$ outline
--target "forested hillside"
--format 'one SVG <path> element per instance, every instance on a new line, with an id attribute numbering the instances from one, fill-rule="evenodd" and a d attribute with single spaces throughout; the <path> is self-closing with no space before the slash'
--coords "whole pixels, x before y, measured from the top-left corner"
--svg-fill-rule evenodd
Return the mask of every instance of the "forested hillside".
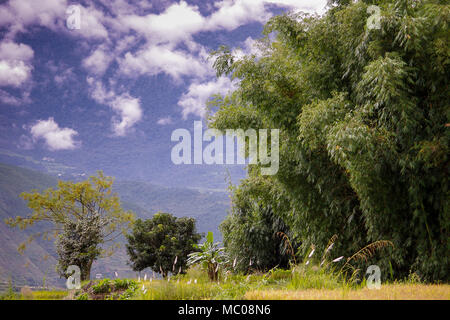
<path id="1" fill-rule="evenodd" d="M 38 239 L 29 244 L 23 256 L 17 250 L 18 246 L 27 239 L 29 235 L 43 229 L 43 225 L 39 224 L 27 230 L 12 229 L 4 223 L 4 219 L 15 216 L 24 215 L 30 212 L 25 201 L 18 197 L 20 193 L 34 189 L 42 190 L 56 185 L 57 179 L 48 175 L 32 170 L 0 163 L 0 244 L 0 282 L 4 282 L 11 278 L 18 283 L 24 283 L 42 285 L 44 279 L 50 284 L 58 284 L 58 278 L 54 270 L 56 263 L 53 241 Z M 229 205 L 229 199 L 225 193 L 217 192 L 200 193 L 194 190 L 179 188 L 169 188 L 132 181 L 122 182 L 116 181 L 113 188 L 119 195 L 124 209 L 134 211 L 138 217 L 148 218 L 158 211 L 169 212 L 177 216 L 187 216 L 197 218 L 197 229 L 203 233 L 213 229 L 219 239 L 218 226 L 225 216 Z M 117 270 L 122 276 L 134 274 L 126 264 L 128 258 L 122 248 L 112 257 L 101 259 L 93 265 L 93 274 L 98 273 L 111 276 Z"/>

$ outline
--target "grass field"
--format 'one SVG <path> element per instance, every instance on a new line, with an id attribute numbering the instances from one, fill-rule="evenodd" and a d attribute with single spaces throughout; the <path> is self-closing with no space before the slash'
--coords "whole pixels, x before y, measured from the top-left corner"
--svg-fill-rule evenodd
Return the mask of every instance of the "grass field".
<path id="1" fill-rule="evenodd" d="M 450 285 L 399 284 L 391 284 L 383 285 L 379 290 L 363 288 L 357 289 L 311 289 L 297 290 L 277 289 L 273 288 L 267 289 L 252 289 L 246 292 L 232 289 L 228 286 L 220 285 L 209 285 L 202 283 L 193 284 L 181 283 L 167 284 L 165 281 L 157 280 L 150 283 L 143 284 L 147 290 L 146 294 L 139 292 L 130 299 L 149 300 L 160 300 L 225 299 L 268 300 L 450 300 Z M 37 291 L 26 297 L 18 295 L 13 299 L 24 300 L 59 300 L 66 299 L 70 296 L 68 291 Z"/>
<path id="2" fill-rule="evenodd" d="M 434 285 L 412 284 L 387 284 L 378 289 L 372 289 L 364 288 L 353 290 L 338 289 L 330 290 L 311 289 L 307 290 L 262 290 L 250 291 L 245 294 L 245 298 L 251 300 L 450 300 L 450 285 Z"/>
<path id="3" fill-rule="evenodd" d="M 105 279 L 101 281 L 85 282 L 82 290 L 78 292 L 61 290 L 51 291 L 28 291 L 22 290 L 22 294 L 4 294 L 2 299 L 47 300 L 72 299 L 92 299 L 177 300 L 243 299 L 254 300 L 431 300 L 450 300 L 450 284 L 425 284 L 414 281 L 395 282 L 382 284 L 380 289 L 368 289 L 364 283 L 349 282 L 337 275 L 320 270 L 305 269 L 283 270 L 277 269 L 267 273 L 258 273 L 250 275 L 241 275 L 223 274 L 218 282 L 210 282 L 205 272 L 195 268 L 184 275 L 177 276 L 164 280 L 152 279 L 145 281 L 115 279 L 113 280 Z M 121 286 L 120 290 L 115 291 L 114 286 Z"/>

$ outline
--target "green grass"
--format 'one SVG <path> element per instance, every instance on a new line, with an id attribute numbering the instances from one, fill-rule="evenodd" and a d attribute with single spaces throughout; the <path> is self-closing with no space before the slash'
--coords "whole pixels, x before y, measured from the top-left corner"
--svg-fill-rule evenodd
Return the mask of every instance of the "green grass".
<path id="1" fill-rule="evenodd" d="M 402 282 L 383 283 L 380 290 L 369 290 L 365 285 L 364 281 L 360 282 L 347 280 L 339 273 L 314 266 L 299 265 L 289 270 L 273 269 L 266 273 L 256 273 L 249 275 L 221 273 L 218 282 L 209 281 L 207 274 L 198 268 L 191 268 L 187 274 L 177 276 L 164 280 L 153 279 L 148 281 L 139 281 L 128 279 L 102 280 L 92 282 L 88 288 L 89 293 L 94 290 L 99 294 L 104 293 L 104 299 L 168 300 L 237 299 L 375 299 L 441 299 L 450 300 L 450 284 L 432 285 L 423 284 L 414 279 L 410 279 Z M 26 297 L 10 292 L 6 298 L 13 299 L 29 299 L 44 300 L 65 299 L 70 293 L 66 291 L 36 291 Z M 78 295 L 71 294 L 74 298 L 91 299 L 90 295 L 80 290 Z M 90 283 L 83 283 L 84 287 Z"/>
<path id="2" fill-rule="evenodd" d="M 361 287 L 361 285 L 349 283 L 338 276 L 320 269 L 315 270 L 301 267 L 297 267 L 291 270 L 286 270 L 274 269 L 266 273 L 257 273 L 249 275 L 243 275 L 221 274 L 218 282 L 212 282 L 208 280 L 206 273 L 198 271 L 198 268 L 191 269 L 186 275 L 175 277 L 169 280 L 157 280 L 141 282 L 137 292 L 136 299 L 151 300 L 166 300 L 215 299 L 245 299 L 247 292 L 265 290 L 272 290 L 323 289 L 344 289 Z"/>
<path id="3" fill-rule="evenodd" d="M 68 294 L 68 292 L 64 290 L 58 290 L 54 291 L 36 291 L 32 292 L 33 298 L 35 300 L 61 300 L 67 296 Z"/>
<path id="4" fill-rule="evenodd" d="M 61 300 L 68 296 L 68 291 L 64 290 L 53 290 L 51 291 L 34 291 L 29 294 L 23 295 L 24 294 L 13 292 L 15 293 L 8 292 L 1 294 L 0 295 L 0 300 Z"/>
<path id="5" fill-rule="evenodd" d="M 247 292 L 244 298 L 252 300 L 450 300 L 450 285 L 430 285 L 420 284 L 398 283 L 397 284 L 389 283 L 381 286 L 379 290 L 375 289 L 371 290 L 367 288 L 351 289 L 325 289 L 293 290 L 257 290 Z"/>

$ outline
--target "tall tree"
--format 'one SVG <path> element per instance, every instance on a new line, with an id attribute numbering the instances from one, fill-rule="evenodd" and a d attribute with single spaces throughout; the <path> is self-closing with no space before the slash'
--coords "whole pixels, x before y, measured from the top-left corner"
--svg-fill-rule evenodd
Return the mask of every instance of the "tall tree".
<path id="1" fill-rule="evenodd" d="M 296 262 L 295 251 L 300 244 L 296 242 L 295 235 L 290 229 L 282 216 L 274 212 L 283 212 L 282 208 L 286 202 L 280 197 L 277 202 L 271 197 L 275 194 L 280 195 L 279 191 L 275 193 L 271 179 L 265 177 L 252 177 L 242 182 L 240 186 L 232 188 L 232 211 L 220 225 L 220 229 L 223 235 L 223 241 L 228 256 L 233 263 L 235 271 L 245 272 L 255 270 L 266 271 L 275 267 L 284 268 L 289 267 L 289 262 Z"/>
<path id="2" fill-rule="evenodd" d="M 169 272 L 176 273 L 185 273 L 187 268 L 187 259 L 189 253 L 196 251 L 194 247 L 203 236 L 196 232 L 195 219 L 186 217 L 178 218 L 168 213 L 157 213 L 150 219 L 144 220 L 138 219 L 135 223 L 131 233 L 127 235 L 128 244 L 126 246 L 132 268 L 136 271 L 141 271 L 149 267 L 156 272 L 161 273 L 164 278 L 168 276 Z"/>
<path id="3" fill-rule="evenodd" d="M 95 215 L 92 217 L 88 217 L 74 221 L 67 221 L 63 227 L 63 231 L 56 240 L 56 250 L 59 257 L 57 267 L 57 272 L 63 277 L 65 277 L 67 268 L 71 265 L 76 265 L 80 267 L 82 281 L 90 279 L 90 272 L 92 264 L 102 253 L 100 246 L 103 242 L 102 231 L 102 223 L 99 215 Z"/>
<path id="4" fill-rule="evenodd" d="M 403 0 L 381 1 L 332 1 L 330 9 L 322 16 L 303 14 L 287 14 L 272 18 L 265 27 L 265 37 L 259 41 L 259 55 L 250 55 L 242 58 L 234 57 L 229 49 L 222 47 L 216 53 L 215 67 L 218 75 L 228 75 L 239 80 L 239 88 L 225 97 L 216 97 L 211 106 L 210 127 L 219 129 L 234 128 L 280 128 L 280 169 L 276 175 L 270 178 L 274 195 L 272 205 L 275 214 L 285 218 L 302 242 L 303 255 L 312 244 L 323 250 L 332 234 L 339 234 L 339 240 L 333 250 L 338 254 L 348 256 L 369 242 L 384 239 L 393 241 L 395 248 L 389 259 L 397 276 L 407 276 L 409 272 L 416 272 L 425 280 L 449 280 L 450 223 L 448 182 L 449 126 L 449 27 L 450 7 L 447 1 L 430 0 L 416 1 Z M 249 171 L 249 180 L 260 176 L 258 164 Z M 288 204 L 283 208 L 276 206 L 281 200 Z M 378 6 L 378 11 L 369 10 L 369 4 Z M 374 20 L 376 25 L 367 23 Z"/>
<path id="5" fill-rule="evenodd" d="M 113 241 L 126 231 L 134 219 L 134 213 L 125 211 L 121 208 L 119 197 L 111 192 L 113 178 L 105 176 L 100 170 L 97 176 L 91 176 L 88 180 L 76 183 L 68 181 L 59 181 L 56 189 L 50 188 L 40 193 L 36 191 L 20 194 L 28 203 L 28 207 L 33 210 L 29 216 L 23 217 L 19 216 L 6 220 L 10 226 L 24 229 L 40 222 L 45 227 L 49 227 L 45 231 L 33 234 L 28 241 L 32 241 L 37 236 L 42 236 L 49 239 L 55 238 L 59 259 L 57 269 L 60 275 L 67 277 L 64 270 L 70 265 L 77 265 L 81 270 L 81 280 L 86 280 L 90 278 L 90 272 L 93 261 L 99 257 L 101 253 L 112 253 L 117 244 Z M 19 247 L 20 252 L 26 249 L 26 242 Z M 108 243 L 112 245 L 105 247 L 101 246 Z"/>

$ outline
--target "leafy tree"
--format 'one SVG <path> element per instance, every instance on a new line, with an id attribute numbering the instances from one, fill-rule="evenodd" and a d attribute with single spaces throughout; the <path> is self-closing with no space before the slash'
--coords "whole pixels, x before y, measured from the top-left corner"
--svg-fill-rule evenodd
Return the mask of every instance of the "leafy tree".
<path id="1" fill-rule="evenodd" d="M 251 55 L 241 58 L 235 57 L 223 46 L 215 54 L 217 75 L 228 75 L 240 81 L 237 90 L 225 97 L 216 97 L 211 104 L 210 127 L 219 129 L 236 128 L 280 128 L 280 168 L 277 174 L 267 178 L 273 200 L 259 203 L 287 222 L 291 230 L 302 242 L 301 251 L 303 257 L 313 243 L 320 251 L 324 249 L 331 235 L 338 234 L 339 240 L 333 249 L 337 255 L 349 256 L 368 243 L 383 239 L 393 241 L 394 247 L 390 260 L 376 262 L 385 266 L 390 262 L 397 276 L 402 277 L 413 271 L 426 280 L 449 280 L 449 233 L 450 225 L 448 180 L 449 128 L 450 121 L 448 87 L 450 70 L 448 25 L 450 9 L 447 1 L 430 0 L 416 1 L 405 0 L 381 1 L 331 1 L 329 10 L 321 17 L 302 13 L 277 16 L 269 20 L 259 44 L 261 55 Z M 380 7 L 380 28 L 367 28 L 369 3 Z M 248 182 L 252 184 L 260 178 L 259 165 L 250 165 Z"/>
<path id="2" fill-rule="evenodd" d="M 232 213 L 224 220 L 220 226 L 224 239 L 224 244 L 227 253 L 234 265 L 233 270 L 244 272 L 254 269 L 266 271 L 275 267 L 285 268 L 289 267 L 289 262 L 295 262 L 295 250 L 300 244 L 295 242 L 294 235 L 283 218 L 275 213 L 284 202 L 279 200 L 278 207 L 273 208 L 272 204 L 278 203 L 270 198 L 274 191 L 269 179 L 262 177 L 255 177 L 244 181 L 239 187 L 232 189 Z M 294 240 L 294 244 L 288 243 L 283 235 L 287 236 L 290 242 Z"/>
<path id="3" fill-rule="evenodd" d="M 34 233 L 27 241 L 31 241 L 38 236 L 42 236 L 47 239 L 56 238 L 56 242 L 59 259 L 57 268 L 61 276 L 67 276 L 64 271 L 68 265 L 78 265 L 81 270 L 81 280 L 87 280 L 90 276 L 90 272 L 93 261 L 99 257 L 102 252 L 112 254 L 113 250 L 117 245 L 112 242 L 123 233 L 134 219 L 134 214 L 123 210 L 120 205 L 119 197 L 111 192 L 113 178 L 104 176 L 100 170 L 96 176 L 91 176 L 88 180 L 76 183 L 68 181 L 59 181 L 56 189 L 50 188 L 40 193 L 36 191 L 20 194 L 28 203 L 28 207 L 34 211 L 28 216 L 11 218 L 6 221 L 10 226 L 24 229 L 40 222 L 47 228 L 44 232 Z M 18 248 L 21 252 L 27 247 L 25 242 Z M 100 247 L 106 243 L 112 243 L 110 247 L 104 248 Z"/>
<path id="4" fill-rule="evenodd" d="M 186 217 L 178 218 L 168 213 L 157 213 L 150 219 L 144 220 L 138 219 L 134 225 L 131 234 L 126 235 L 128 242 L 126 246 L 133 270 L 140 271 L 149 267 L 153 270 L 161 273 L 164 278 L 167 277 L 169 272 L 178 273 L 186 273 L 188 254 L 196 250 L 195 246 L 201 238 L 201 234 L 196 232 L 195 219 Z"/>
<path id="5" fill-rule="evenodd" d="M 56 250 L 59 257 L 57 267 L 57 271 L 62 277 L 66 277 L 66 270 L 71 265 L 76 265 L 80 267 L 81 273 L 81 280 L 86 280 L 90 278 L 90 272 L 92 264 L 102 253 L 100 246 L 103 241 L 102 234 L 101 216 L 95 215 L 92 217 L 75 221 L 68 221 L 64 224 L 62 233 L 58 235 L 56 242 Z"/>
<path id="6" fill-rule="evenodd" d="M 218 242 L 214 243 L 213 233 L 211 231 L 207 233 L 206 241 L 199 246 L 195 245 L 199 250 L 198 252 L 194 252 L 189 254 L 188 265 L 192 265 L 200 263 L 202 267 L 207 271 L 209 279 L 212 281 L 218 281 L 219 266 L 229 261 L 224 254 L 224 247 L 219 247 L 220 243 Z"/>

